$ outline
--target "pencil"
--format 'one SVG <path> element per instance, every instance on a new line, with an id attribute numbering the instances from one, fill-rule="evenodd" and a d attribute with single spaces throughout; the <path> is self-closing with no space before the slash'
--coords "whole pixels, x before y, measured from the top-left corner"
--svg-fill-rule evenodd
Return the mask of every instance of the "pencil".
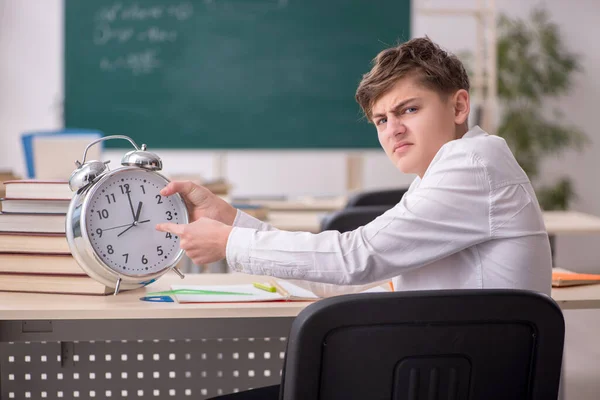
<path id="1" fill-rule="evenodd" d="M 291 297 L 289 293 L 280 285 L 278 283 L 276 280 L 269 281 L 277 290 L 281 295 L 288 299 Z"/>

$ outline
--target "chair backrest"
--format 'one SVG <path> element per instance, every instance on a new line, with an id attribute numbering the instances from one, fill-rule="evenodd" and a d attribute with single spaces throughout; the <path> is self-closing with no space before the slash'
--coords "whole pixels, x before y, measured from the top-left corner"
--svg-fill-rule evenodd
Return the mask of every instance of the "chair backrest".
<path id="1" fill-rule="evenodd" d="M 370 206 L 346 208 L 328 214 L 321 220 L 321 231 L 332 230 L 336 230 L 342 233 L 344 232 L 351 231 L 370 222 L 388 210 L 391 207 L 379 205 L 381 206 Z"/>
<path id="2" fill-rule="evenodd" d="M 387 206 L 390 208 L 397 204 L 408 190 L 408 188 L 401 188 L 399 189 L 395 189 L 372 191 L 359 192 L 351 196 L 346 204 L 346 207 L 371 206 Z"/>
<path id="3" fill-rule="evenodd" d="M 330 400 L 394 400 L 447 399 L 492 400 L 496 399 L 527 400 L 557 399 L 564 341 L 564 320 L 561 310 L 549 296 L 526 290 L 484 289 L 480 290 L 448 290 L 353 294 L 324 299 L 305 308 L 296 318 L 290 332 L 280 395 L 283 400 L 317 399 Z"/>

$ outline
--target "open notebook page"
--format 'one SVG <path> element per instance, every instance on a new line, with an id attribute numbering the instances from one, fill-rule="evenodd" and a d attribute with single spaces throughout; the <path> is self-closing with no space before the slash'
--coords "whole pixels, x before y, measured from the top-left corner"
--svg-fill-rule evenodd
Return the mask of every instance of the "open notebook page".
<path id="1" fill-rule="evenodd" d="M 256 302 L 289 300 L 296 301 L 306 301 L 317 300 L 320 298 L 310 291 L 300 287 L 290 282 L 282 280 L 275 280 L 276 286 L 279 286 L 277 293 L 270 292 L 257 288 L 252 284 L 214 285 L 171 285 L 171 290 L 187 289 L 226 292 L 234 292 L 240 294 L 175 294 L 174 296 L 178 302 L 183 303 L 214 302 Z M 386 290 L 380 287 L 375 287 L 362 292 L 385 292 Z"/>
<path id="2" fill-rule="evenodd" d="M 239 294 L 173 294 L 178 302 L 183 303 L 214 302 L 253 302 L 276 301 L 286 300 L 286 297 L 278 292 L 274 293 L 259 289 L 250 284 L 236 284 L 232 285 L 171 285 L 171 289 L 176 290 L 185 289 L 241 293 Z"/>

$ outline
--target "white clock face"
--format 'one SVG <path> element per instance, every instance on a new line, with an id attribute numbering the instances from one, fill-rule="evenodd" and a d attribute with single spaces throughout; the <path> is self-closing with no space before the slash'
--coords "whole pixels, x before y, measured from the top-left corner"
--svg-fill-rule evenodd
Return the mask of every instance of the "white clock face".
<path id="1" fill-rule="evenodd" d="M 126 275 L 145 275 L 158 272 L 173 264 L 180 254 L 179 237 L 173 234 L 157 231 L 155 227 L 157 223 L 168 222 L 183 224 L 187 223 L 187 213 L 184 204 L 179 196 L 162 197 L 159 192 L 168 182 L 164 177 L 149 171 L 134 167 L 135 168 L 119 170 L 111 176 L 100 181 L 90 194 L 85 218 L 87 235 L 94 250 L 103 263 L 113 270 Z"/>

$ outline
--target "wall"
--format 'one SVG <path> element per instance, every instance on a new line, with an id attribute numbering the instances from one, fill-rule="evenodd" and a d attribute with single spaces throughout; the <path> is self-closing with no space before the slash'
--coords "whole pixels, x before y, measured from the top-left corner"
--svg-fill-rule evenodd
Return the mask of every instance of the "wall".
<path id="1" fill-rule="evenodd" d="M 19 173 L 24 172 L 19 136 L 22 131 L 59 128 L 62 124 L 61 101 L 63 90 L 62 0 L 0 0 L 0 56 L 3 61 L 0 66 L 0 169 L 10 168 Z M 225 168 L 228 178 L 233 182 L 235 195 L 335 195 L 345 192 L 345 157 L 343 153 L 332 151 L 307 152 L 303 151 L 264 151 L 254 152 L 237 151 L 227 153 Z M 154 149 L 161 155 L 167 174 L 197 173 L 208 179 L 215 177 L 215 158 L 212 153 L 199 151 L 164 151 Z M 364 179 L 366 187 L 400 186 L 409 184 L 414 177 L 398 173 L 382 154 L 374 150 L 365 154 L 365 172 Z M 111 151 L 106 154 L 112 165 L 117 165 L 122 153 Z M 326 180 L 322 171 L 328 171 Z"/>
<path id="2" fill-rule="evenodd" d="M 551 182 L 565 174 L 573 179 L 578 196 L 571 209 L 600 215 L 600 190 L 597 184 L 598 159 L 600 154 L 600 134 L 596 129 L 595 111 L 591 104 L 597 104 L 600 99 L 600 49 L 590 44 L 589 38 L 599 37 L 600 31 L 596 17 L 600 11 L 600 3 L 593 0 L 578 0 L 575 8 L 571 2 L 559 0 L 531 1 L 513 0 L 496 0 L 497 13 L 504 13 L 512 17 L 524 17 L 537 5 L 545 6 L 554 22 L 558 24 L 564 41 L 568 49 L 582 56 L 583 72 L 576 76 L 571 94 L 553 104 L 564 114 L 564 122 L 576 125 L 587 134 L 591 142 L 583 152 L 568 151 L 560 157 L 550 157 L 543 163 L 543 181 Z M 415 11 L 413 36 L 427 34 L 434 40 L 453 51 L 471 50 L 475 49 L 475 23 L 472 17 L 426 16 Z M 600 272 L 600 266 L 592 249 L 600 248 L 600 235 L 558 235 L 557 240 L 557 264 L 565 268 L 570 268 L 586 272 Z M 442 0 L 415 0 L 415 7 L 448 7 L 449 2 Z M 461 8 L 474 7 L 477 2 L 473 0 L 454 0 L 451 7 Z"/>
<path id="3" fill-rule="evenodd" d="M 20 133 L 28 130 L 60 128 L 62 123 L 61 112 L 63 51 L 62 42 L 62 0 L 0 0 L 0 129 L 0 169 L 9 168 L 23 174 L 24 168 L 19 140 Z M 577 8 L 561 0 L 549 0 L 535 3 L 515 0 L 497 1 L 498 11 L 514 15 L 525 15 L 534 4 L 545 4 L 554 19 L 560 26 L 567 45 L 573 50 L 584 55 L 584 72 L 577 77 L 572 93 L 558 104 L 569 122 L 575 123 L 590 136 L 593 143 L 581 154 L 570 152 L 565 157 L 548 160 L 544 168 L 547 180 L 565 174 L 573 177 L 579 197 L 573 209 L 600 215 L 600 190 L 595 179 L 600 146 L 595 126 L 594 109 L 590 105 L 600 101 L 600 51 L 597 46 L 590 46 L 586 37 L 600 37 L 600 29 L 593 18 L 600 10 L 600 3 L 590 0 L 580 0 Z M 344 193 L 346 178 L 344 153 L 328 151 L 311 152 L 289 151 L 236 151 L 227 153 L 225 172 L 234 185 L 234 194 L 243 196 L 252 195 L 332 195 Z M 415 10 L 413 36 L 427 35 L 452 51 L 473 50 L 475 46 L 475 24 L 473 18 L 458 16 L 426 16 Z M 215 177 L 215 158 L 212 153 L 197 151 L 162 151 L 154 149 L 162 156 L 167 174 L 197 173 L 207 178 Z M 591 272 L 597 265 L 594 254 L 588 250 L 600 246 L 600 237 L 558 237 L 558 264 Z M 397 172 L 380 151 L 365 152 L 363 180 L 366 188 L 390 187 L 408 184 L 414 177 Z M 424 6 L 447 7 L 448 1 L 414 1 L 414 9 Z M 477 3 L 473 0 L 452 1 L 452 7 L 473 7 Z M 122 153 L 111 151 L 106 154 L 114 166 Z"/>

